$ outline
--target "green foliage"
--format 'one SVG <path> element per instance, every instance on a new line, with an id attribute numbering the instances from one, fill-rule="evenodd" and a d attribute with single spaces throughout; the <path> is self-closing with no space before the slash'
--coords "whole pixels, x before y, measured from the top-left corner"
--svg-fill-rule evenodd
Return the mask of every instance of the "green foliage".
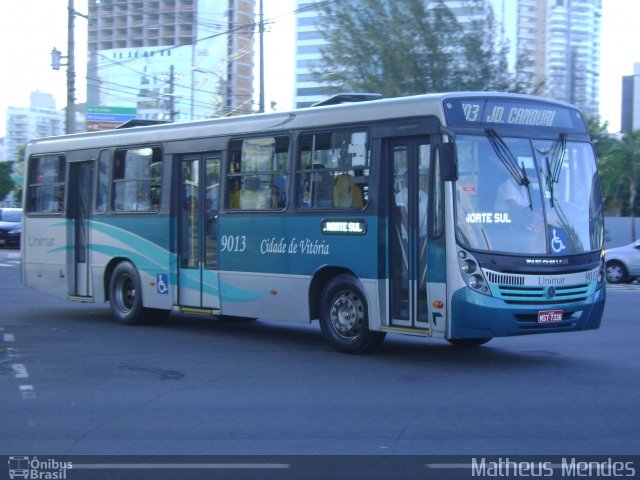
<path id="1" fill-rule="evenodd" d="M 11 176 L 13 172 L 13 162 L 0 162 L 0 202 L 13 190 L 15 186 L 15 182 L 12 180 Z"/>
<path id="2" fill-rule="evenodd" d="M 479 1 L 470 1 L 467 13 L 482 13 L 482 19 L 462 25 L 442 0 L 434 0 L 427 9 L 425 0 L 346 0 L 338 2 L 323 2 L 322 7 L 324 15 L 320 20 L 323 34 L 328 44 L 322 51 L 322 64 L 314 73 L 315 80 L 328 85 L 339 85 L 341 90 L 381 92 L 386 98 L 424 93 L 463 90 L 477 90 L 520 91 L 522 87 L 507 70 L 508 47 L 496 44 L 493 39 L 498 38 L 497 28 L 492 9 Z"/>
<path id="3" fill-rule="evenodd" d="M 640 199 L 637 194 L 640 171 L 640 130 L 625 133 L 621 136 L 613 136 L 607 133 L 607 124 L 593 118 L 586 120 L 593 140 L 597 158 L 605 211 L 612 215 L 628 216 L 634 218 L 640 214 Z M 637 234 L 633 230 L 632 235 L 635 239 Z"/>

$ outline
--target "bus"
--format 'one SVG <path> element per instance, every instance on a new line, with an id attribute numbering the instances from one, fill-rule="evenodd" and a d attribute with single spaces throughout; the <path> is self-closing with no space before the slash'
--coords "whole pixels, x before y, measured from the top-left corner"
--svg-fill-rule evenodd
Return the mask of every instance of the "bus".
<path id="1" fill-rule="evenodd" d="M 456 345 L 478 346 L 495 337 L 598 329 L 605 304 L 605 276 L 603 262 L 603 213 L 595 154 L 583 117 L 573 105 L 534 96 L 497 93 L 450 93 L 383 99 L 358 94 L 340 95 L 316 106 L 293 111 L 257 114 L 184 123 L 133 127 L 33 140 L 27 145 L 22 246 L 22 276 L 24 284 L 74 301 L 109 303 L 115 319 L 127 325 L 162 321 L 172 312 L 241 319 L 265 319 L 303 323 L 318 321 L 323 338 L 339 352 L 364 353 L 381 345 L 387 332 L 438 338 Z"/>

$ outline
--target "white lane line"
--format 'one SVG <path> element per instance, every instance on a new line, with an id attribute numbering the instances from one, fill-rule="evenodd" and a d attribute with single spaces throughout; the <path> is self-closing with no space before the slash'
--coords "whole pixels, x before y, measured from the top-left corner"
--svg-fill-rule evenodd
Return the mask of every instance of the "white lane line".
<path id="1" fill-rule="evenodd" d="M 29 399 L 35 399 L 36 397 L 35 390 L 33 386 L 31 385 L 20 385 L 19 389 L 21 394 L 22 398 L 26 400 Z"/>
<path id="2" fill-rule="evenodd" d="M 23 364 L 13 364 L 11 365 L 13 372 L 13 374 L 15 378 L 29 378 L 29 374 L 27 369 L 25 365 Z"/>

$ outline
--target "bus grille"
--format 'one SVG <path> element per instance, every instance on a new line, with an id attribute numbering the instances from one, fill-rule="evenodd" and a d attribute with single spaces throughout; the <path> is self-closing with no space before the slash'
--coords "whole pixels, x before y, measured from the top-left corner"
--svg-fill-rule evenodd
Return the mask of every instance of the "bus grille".
<path id="1" fill-rule="evenodd" d="M 555 286 L 555 294 L 551 299 L 547 295 L 548 288 L 544 286 L 519 286 L 500 284 L 496 285 L 499 296 L 509 304 L 525 304 L 529 303 L 544 304 L 557 304 L 568 303 L 585 300 L 588 295 L 589 285 L 586 284 Z"/>
<path id="2" fill-rule="evenodd" d="M 490 271 L 485 271 L 488 283 L 496 284 L 516 286 L 524 286 L 524 276 L 518 275 L 502 274 Z"/>

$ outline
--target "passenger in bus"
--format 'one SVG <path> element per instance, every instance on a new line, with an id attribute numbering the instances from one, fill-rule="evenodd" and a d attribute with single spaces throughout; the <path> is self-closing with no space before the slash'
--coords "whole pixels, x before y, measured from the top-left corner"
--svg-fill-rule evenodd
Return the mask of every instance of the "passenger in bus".
<path id="1" fill-rule="evenodd" d="M 342 173 L 336 177 L 333 194 L 334 200 L 334 207 L 341 208 L 362 208 L 364 205 L 360 187 L 354 182 L 353 176 L 347 173 Z"/>
<path id="2" fill-rule="evenodd" d="M 402 235 L 403 239 L 407 239 L 407 233 L 408 217 L 407 211 L 409 203 L 408 202 L 408 172 L 405 170 L 402 175 L 400 187 L 395 194 L 395 205 L 400 211 L 402 222 Z M 427 231 L 427 218 L 428 196 L 426 191 L 426 187 L 424 181 L 419 190 L 419 233 L 420 237 L 426 237 Z M 428 177 L 424 176 L 425 180 Z"/>
<path id="3" fill-rule="evenodd" d="M 274 177 L 274 182 L 271 189 L 271 200 L 270 204 L 271 208 L 284 208 L 286 204 L 286 187 L 285 178 L 280 175 Z"/>
<path id="4" fill-rule="evenodd" d="M 529 208 L 529 199 L 526 187 L 517 184 L 511 175 L 498 186 L 494 209 L 497 212 L 505 211 L 512 212 L 517 216 L 517 213 Z"/>
<path id="5" fill-rule="evenodd" d="M 228 201 L 228 208 L 240 208 L 240 194 L 241 196 L 240 187 L 240 179 L 236 177 L 231 179 L 229 184 Z"/>

